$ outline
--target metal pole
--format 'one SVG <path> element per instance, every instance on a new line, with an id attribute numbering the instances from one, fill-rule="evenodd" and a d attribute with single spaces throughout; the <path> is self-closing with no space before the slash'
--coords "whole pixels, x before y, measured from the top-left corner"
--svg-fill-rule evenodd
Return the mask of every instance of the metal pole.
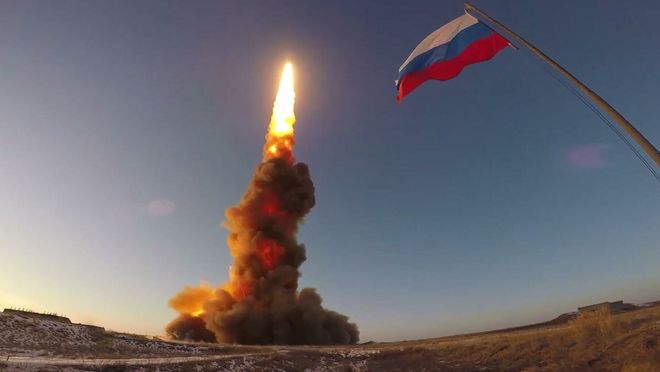
<path id="1" fill-rule="evenodd" d="M 593 101 L 597 106 L 614 120 L 648 155 L 660 168 L 660 153 L 653 144 L 649 141 L 625 118 L 602 98 L 556 62 L 530 43 L 514 32 L 482 11 L 468 3 L 464 3 L 464 7 L 466 12 L 470 14 L 473 12 L 480 18 L 495 25 L 506 33 L 510 42 L 514 41 L 527 49 L 533 54 L 558 72 L 565 78 L 577 87 L 582 93 Z"/>

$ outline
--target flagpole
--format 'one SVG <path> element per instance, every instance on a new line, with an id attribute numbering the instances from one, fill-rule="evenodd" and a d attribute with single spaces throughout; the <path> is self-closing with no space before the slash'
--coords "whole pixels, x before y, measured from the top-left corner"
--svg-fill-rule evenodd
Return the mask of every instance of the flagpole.
<path id="1" fill-rule="evenodd" d="M 593 101 L 593 103 L 610 117 L 641 147 L 656 164 L 660 168 L 660 153 L 653 144 L 649 141 L 625 118 L 602 98 L 565 69 L 537 48 L 505 26 L 474 6 L 468 3 L 463 3 L 466 13 L 477 16 L 477 17 L 495 25 L 507 34 L 507 38 L 510 42 L 514 41 L 527 49 L 533 54 L 551 67 L 578 88 L 580 92 Z"/>

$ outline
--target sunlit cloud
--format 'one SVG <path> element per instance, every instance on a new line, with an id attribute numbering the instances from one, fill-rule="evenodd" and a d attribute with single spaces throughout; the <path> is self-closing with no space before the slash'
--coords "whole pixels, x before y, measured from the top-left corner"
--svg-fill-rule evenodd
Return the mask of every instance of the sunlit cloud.
<path id="1" fill-rule="evenodd" d="M 603 168 L 607 163 L 604 156 L 607 146 L 604 144 L 587 144 L 585 145 L 579 146 L 572 149 L 568 152 L 567 159 L 570 165 L 575 167 L 592 168 Z"/>
<path id="2" fill-rule="evenodd" d="M 172 200 L 166 199 L 157 199 L 159 200 L 154 200 L 148 203 L 147 208 L 148 213 L 153 216 L 159 217 L 166 216 L 170 215 L 174 213 L 176 209 L 176 204 Z"/>

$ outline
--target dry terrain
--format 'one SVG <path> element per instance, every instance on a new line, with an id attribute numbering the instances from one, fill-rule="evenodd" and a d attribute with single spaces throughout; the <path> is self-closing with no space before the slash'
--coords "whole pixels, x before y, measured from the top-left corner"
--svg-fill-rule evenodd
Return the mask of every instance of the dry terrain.
<path id="1" fill-rule="evenodd" d="M 660 371 L 660 306 L 653 304 L 619 314 L 612 314 L 606 309 L 577 314 L 566 314 L 552 321 L 540 324 L 498 331 L 423 340 L 330 347 L 274 346 L 234 346 L 173 342 L 105 331 L 101 328 L 18 314 L 0 313 L 0 371 L 272 371 Z"/>

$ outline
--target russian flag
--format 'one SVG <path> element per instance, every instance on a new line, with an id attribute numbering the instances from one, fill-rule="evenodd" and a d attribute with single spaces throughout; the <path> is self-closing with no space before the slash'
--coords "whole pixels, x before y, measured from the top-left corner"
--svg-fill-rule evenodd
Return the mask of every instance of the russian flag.
<path id="1" fill-rule="evenodd" d="M 399 75 L 396 83 L 398 92 L 397 103 L 421 84 L 428 80 L 449 80 L 456 76 L 468 65 L 488 60 L 509 44 L 507 40 L 474 17 L 466 13 L 443 26 L 425 38 L 413 51 L 399 69 Z"/>

